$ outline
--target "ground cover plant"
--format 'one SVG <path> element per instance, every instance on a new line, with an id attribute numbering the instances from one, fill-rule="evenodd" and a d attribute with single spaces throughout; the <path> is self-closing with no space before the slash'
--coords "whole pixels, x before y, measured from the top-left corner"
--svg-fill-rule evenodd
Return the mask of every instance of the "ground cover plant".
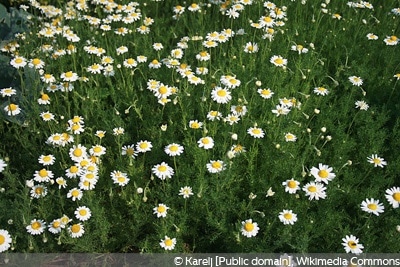
<path id="1" fill-rule="evenodd" d="M 396 0 L 364 2 L 279 0 L 275 1 L 242 0 L 234 1 L 167 1 L 83 0 L 47 5 L 32 0 L 15 10 L 29 27 L 10 35 L 2 34 L 2 62 L 6 59 L 1 87 L 0 168 L 0 252 L 268 252 L 399 252 L 400 159 L 399 104 L 400 55 L 398 47 L 400 2 Z M 5 16 L 1 30 L 12 30 L 12 16 Z M 1 14 L 12 14 L 2 7 Z"/>

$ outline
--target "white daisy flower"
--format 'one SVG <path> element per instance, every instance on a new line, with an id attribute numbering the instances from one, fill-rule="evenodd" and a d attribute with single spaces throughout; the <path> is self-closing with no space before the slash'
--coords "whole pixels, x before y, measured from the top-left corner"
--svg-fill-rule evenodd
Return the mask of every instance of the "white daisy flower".
<path id="1" fill-rule="evenodd" d="M 256 236 L 260 228 L 259 228 L 257 223 L 252 221 L 252 219 L 247 219 L 249 220 L 242 221 L 242 226 L 241 231 L 242 235 L 243 235 L 249 238 L 252 237 Z"/>

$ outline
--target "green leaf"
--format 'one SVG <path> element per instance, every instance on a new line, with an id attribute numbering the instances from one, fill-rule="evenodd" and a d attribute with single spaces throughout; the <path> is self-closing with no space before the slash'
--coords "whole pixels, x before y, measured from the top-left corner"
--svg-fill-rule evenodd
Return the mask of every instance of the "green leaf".
<path id="1" fill-rule="evenodd" d="M 0 4 L 0 23 L 4 23 L 9 26 L 10 24 L 10 20 L 9 13 L 7 11 L 6 7 L 4 5 Z"/>

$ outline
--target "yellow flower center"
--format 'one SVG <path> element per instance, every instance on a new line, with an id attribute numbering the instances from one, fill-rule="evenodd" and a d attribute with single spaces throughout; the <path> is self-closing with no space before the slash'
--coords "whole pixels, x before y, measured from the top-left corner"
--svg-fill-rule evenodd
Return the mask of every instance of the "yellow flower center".
<path id="1" fill-rule="evenodd" d="M 5 237 L 4 236 L 0 234 L 0 246 L 5 243 Z"/>
<path id="2" fill-rule="evenodd" d="M 146 149 L 148 146 L 148 144 L 146 143 L 140 143 L 139 147 L 142 149 Z"/>
<path id="3" fill-rule="evenodd" d="M 222 164 L 220 162 L 216 161 L 212 163 L 212 167 L 216 169 L 218 169 L 222 167 Z"/>
<path id="4" fill-rule="evenodd" d="M 127 150 L 126 148 L 126 154 L 131 156 L 132 155 L 134 154 L 134 150 L 132 148 L 128 148 Z"/>
<path id="5" fill-rule="evenodd" d="M 283 60 L 280 58 L 278 58 L 273 61 L 278 65 L 279 65 L 283 64 Z"/>
<path id="6" fill-rule="evenodd" d="M 208 138 L 203 138 L 201 142 L 204 144 L 209 144 L 209 142 L 210 142 Z"/>
<path id="7" fill-rule="evenodd" d="M 347 243 L 350 248 L 353 249 L 357 248 L 357 243 L 351 240 L 352 241 L 350 241 Z"/>
<path id="8" fill-rule="evenodd" d="M 253 129 L 252 132 L 253 134 L 258 135 L 262 132 L 261 131 L 260 129 Z"/>
<path id="9" fill-rule="evenodd" d="M 292 219 L 293 215 L 292 217 L 292 214 L 288 213 L 285 213 L 284 216 L 284 218 L 288 220 Z"/>
<path id="10" fill-rule="evenodd" d="M 237 80 L 233 78 L 228 81 L 232 84 L 237 84 Z"/>
<path id="11" fill-rule="evenodd" d="M 243 150 L 243 146 L 242 146 L 239 144 L 235 146 L 233 150 L 236 152 L 239 152 Z"/>
<path id="12" fill-rule="evenodd" d="M 82 216 L 86 216 L 87 214 L 87 210 L 85 209 L 81 209 L 80 211 L 79 209 L 79 214 Z"/>
<path id="13" fill-rule="evenodd" d="M 122 183 L 126 181 L 126 178 L 122 176 L 120 176 L 117 178 L 118 182 Z"/>
<path id="14" fill-rule="evenodd" d="M 171 147 L 170 145 L 170 149 L 169 147 L 170 151 L 176 152 L 177 151 L 178 151 L 179 148 L 177 147 L 179 146 L 173 145 Z"/>
<path id="15" fill-rule="evenodd" d="M 80 163 L 80 166 L 84 167 L 85 166 L 89 164 L 90 163 L 86 160 L 82 160 Z"/>
<path id="16" fill-rule="evenodd" d="M 39 171 L 39 175 L 42 177 L 47 177 L 48 175 L 48 173 L 46 169 L 43 169 Z"/>
<path id="17" fill-rule="evenodd" d="M 71 193 L 72 196 L 74 197 L 78 197 L 79 195 L 79 191 L 77 190 L 73 190 Z"/>
<path id="18" fill-rule="evenodd" d="M 203 52 L 200 52 L 200 56 L 203 57 L 205 57 L 209 54 L 205 51 L 201 51 Z"/>
<path id="19" fill-rule="evenodd" d="M 52 224 L 53 228 L 59 228 L 60 224 L 60 222 L 58 221 L 56 221 Z"/>
<path id="20" fill-rule="evenodd" d="M 69 78 L 73 77 L 73 73 L 70 71 L 65 73 L 65 77 Z"/>
<path id="21" fill-rule="evenodd" d="M 170 239 L 168 239 L 164 241 L 164 243 L 167 247 L 171 247 L 173 245 L 173 241 Z"/>
<path id="22" fill-rule="evenodd" d="M 71 166 L 70 168 L 70 172 L 72 173 L 76 173 L 80 170 L 79 169 L 78 167 L 74 165 L 75 166 Z"/>
<path id="23" fill-rule="evenodd" d="M 71 227 L 71 231 L 74 233 L 78 233 L 81 229 L 80 225 L 76 224 L 75 224 Z"/>
<path id="24" fill-rule="evenodd" d="M 15 63 L 20 64 L 24 61 L 20 58 L 16 58 L 18 59 L 15 59 Z"/>
<path id="25" fill-rule="evenodd" d="M 162 172 L 166 172 L 167 171 L 167 167 L 163 165 L 158 167 L 158 171 Z"/>
<path id="26" fill-rule="evenodd" d="M 246 222 L 244 226 L 244 229 L 248 232 L 249 232 L 253 231 L 254 227 L 254 224 L 249 222 Z"/>
<path id="27" fill-rule="evenodd" d="M 41 195 L 42 194 L 44 190 L 43 187 L 38 187 L 35 189 L 35 193 L 38 195 Z"/>
<path id="28" fill-rule="evenodd" d="M 198 6 L 196 3 L 192 3 L 191 6 L 193 8 L 197 8 Z"/>
<path id="29" fill-rule="evenodd" d="M 217 95 L 221 97 L 225 97 L 227 93 L 225 90 L 218 90 L 217 93 Z"/>
<path id="30" fill-rule="evenodd" d="M 191 125 L 191 128 L 197 129 L 201 127 L 200 126 L 197 122 L 193 122 Z"/>
<path id="31" fill-rule="evenodd" d="M 35 65 L 39 65 L 41 62 L 41 60 L 37 58 L 35 58 L 32 60 L 32 64 Z"/>
<path id="32" fill-rule="evenodd" d="M 211 46 L 212 46 L 216 43 L 213 41 L 208 41 L 207 40 L 206 45 Z"/>
<path id="33" fill-rule="evenodd" d="M 375 164 L 380 164 L 381 162 L 381 160 L 377 158 L 374 158 L 373 161 Z"/>
<path id="34" fill-rule="evenodd" d="M 314 186 L 309 186 L 308 189 L 309 192 L 313 192 L 313 193 L 317 191 L 317 188 Z"/>
<path id="35" fill-rule="evenodd" d="M 99 68 L 99 65 L 95 64 L 91 66 L 93 70 L 94 69 L 95 70 Z"/>
<path id="36" fill-rule="evenodd" d="M 303 51 L 303 46 L 301 45 L 297 45 L 297 50 L 301 51 L 302 49 Z"/>
<path id="37" fill-rule="evenodd" d="M 166 210 L 167 209 L 163 206 L 159 206 L 157 209 L 158 212 L 160 213 L 164 213 Z"/>
<path id="38" fill-rule="evenodd" d="M 93 173 L 89 173 L 85 175 L 85 178 L 89 179 L 93 179 L 95 177 Z"/>
<path id="39" fill-rule="evenodd" d="M 400 193 L 398 192 L 397 192 L 392 195 L 393 199 L 397 201 L 398 202 L 400 202 Z"/>
<path id="40" fill-rule="evenodd" d="M 293 139 L 293 135 L 289 134 L 285 136 L 287 137 L 285 138 L 289 139 Z"/>
<path id="41" fill-rule="evenodd" d="M 154 59 L 152 62 L 152 64 L 156 65 L 160 62 L 156 59 Z"/>
<path id="42" fill-rule="evenodd" d="M 266 17 L 262 20 L 265 20 L 263 21 L 268 23 L 272 22 L 272 18 L 268 16 L 269 17 Z"/>
<path id="43" fill-rule="evenodd" d="M 60 218 L 61 223 L 66 224 L 69 222 L 69 218 L 68 217 L 64 215 L 61 219 Z"/>
<path id="44" fill-rule="evenodd" d="M 76 148 L 73 152 L 73 155 L 77 157 L 78 157 L 82 156 L 83 152 L 80 148 Z"/>
<path id="45" fill-rule="evenodd" d="M 128 65 L 129 63 L 130 65 L 135 63 L 135 60 L 131 58 L 130 57 L 127 61 Z"/>
<path id="46" fill-rule="evenodd" d="M 72 130 L 75 131 L 80 129 L 81 128 L 79 124 L 75 124 L 72 126 Z"/>
<path id="47" fill-rule="evenodd" d="M 93 165 L 89 166 L 88 166 L 87 170 L 90 171 L 94 172 L 96 169 L 97 168 Z"/>
<path id="48" fill-rule="evenodd" d="M 373 203 L 371 203 L 366 206 L 371 210 L 377 210 L 378 206 L 375 204 Z"/>
<path id="49" fill-rule="evenodd" d="M 296 182 L 294 181 L 289 181 L 287 184 L 288 187 L 291 188 L 296 188 L 297 186 Z"/>
<path id="50" fill-rule="evenodd" d="M 43 113 L 43 118 L 47 119 L 51 119 L 51 114 L 49 113 L 45 113 L 44 115 Z M 59 136 L 55 136 L 54 139 L 54 140 L 58 140 L 61 138 Z"/>
<path id="51" fill-rule="evenodd" d="M 327 178 L 329 174 L 326 170 L 321 170 L 318 172 L 318 176 L 321 178 Z"/>
<path id="52" fill-rule="evenodd" d="M 37 230 L 41 228 L 41 223 L 36 221 L 35 222 L 31 224 L 32 229 Z"/>
<path id="53" fill-rule="evenodd" d="M 264 95 L 270 95 L 270 90 L 263 90 L 260 92 Z"/>
<path id="54" fill-rule="evenodd" d="M 9 111 L 13 111 L 17 110 L 17 105 L 13 104 L 9 104 L 8 109 Z"/>
<path id="55" fill-rule="evenodd" d="M 389 38 L 393 41 L 396 41 L 397 39 L 397 37 L 395 36 L 391 36 L 391 38 Z"/>
<path id="56" fill-rule="evenodd" d="M 46 101 L 50 99 L 48 95 L 46 94 L 42 94 L 41 99 L 45 101 Z"/>
<path id="57" fill-rule="evenodd" d="M 100 147 L 94 147 L 93 151 L 96 153 L 98 153 L 102 152 L 102 148 Z"/>
<path id="58" fill-rule="evenodd" d="M 169 91 L 168 90 L 166 86 L 161 86 L 158 91 L 159 91 L 160 94 L 165 94 Z"/>

